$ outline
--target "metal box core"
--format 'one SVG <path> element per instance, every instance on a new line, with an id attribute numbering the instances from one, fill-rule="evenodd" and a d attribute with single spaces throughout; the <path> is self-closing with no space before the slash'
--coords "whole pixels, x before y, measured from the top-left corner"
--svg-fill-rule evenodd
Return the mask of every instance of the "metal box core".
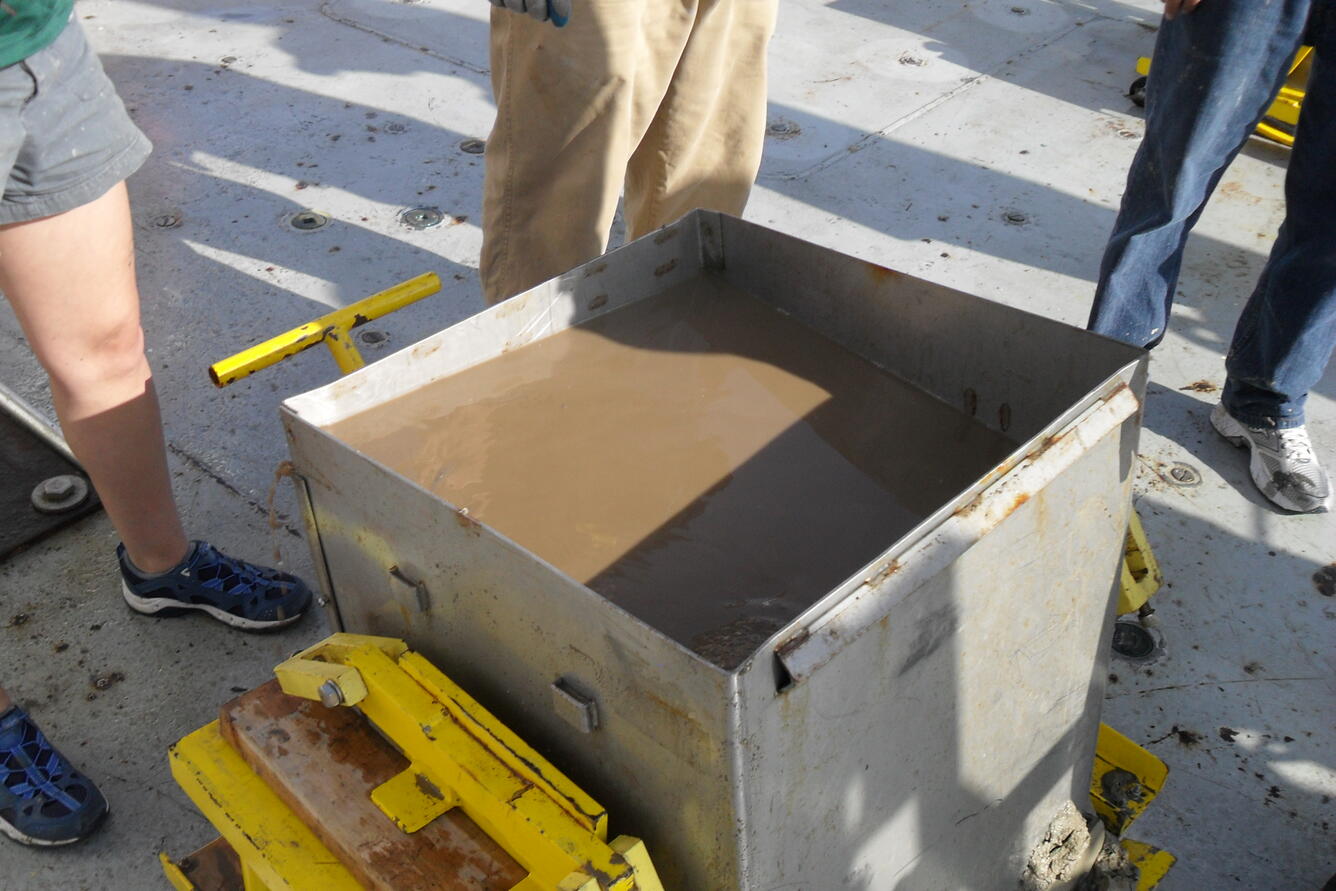
<path id="1" fill-rule="evenodd" d="M 332 622 L 341 629 L 405 638 L 610 808 L 620 831 L 643 837 L 668 887 L 698 889 L 1011 887 L 1060 804 L 1085 799 L 1104 677 L 1103 662 L 1127 517 L 1145 353 L 1083 331 L 885 269 L 717 213 L 701 211 L 321 389 L 288 400 L 282 409 Z M 615 383 L 603 405 L 579 403 L 590 381 Z"/>

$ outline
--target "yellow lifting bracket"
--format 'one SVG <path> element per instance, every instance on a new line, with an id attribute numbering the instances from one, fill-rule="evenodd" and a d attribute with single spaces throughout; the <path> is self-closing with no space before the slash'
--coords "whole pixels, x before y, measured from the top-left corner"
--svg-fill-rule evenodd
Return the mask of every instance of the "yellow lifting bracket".
<path id="1" fill-rule="evenodd" d="M 285 693 L 335 706 L 354 706 L 410 759 L 410 768 L 371 791 L 372 801 L 404 831 L 412 833 L 453 807 L 459 807 L 529 873 L 512 891 L 663 891 L 642 841 L 624 835 L 608 844 L 606 811 L 425 659 L 397 639 L 340 633 L 280 664 L 274 671 Z"/>
<path id="2" fill-rule="evenodd" d="M 1119 843 L 1139 872 L 1137 891 L 1151 891 L 1176 862 L 1176 858 L 1168 852 L 1143 842 L 1121 837 L 1123 833 L 1158 794 L 1167 778 L 1169 768 L 1162 760 L 1106 724 L 1101 723 L 1098 732 L 1091 786 L 1091 803 L 1107 831 L 1120 836 Z"/>
<path id="3" fill-rule="evenodd" d="M 1150 548 L 1144 529 L 1136 512 L 1132 510 L 1129 516 L 1129 526 L 1126 538 L 1124 558 L 1121 569 L 1121 581 L 1117 612 L 1118 616 L 1133 612 L 1142 608 L 1163 583 L 1163 576 Z"/>
<path id="4" fill-rule="evenodd" d="M 301 889 L 305 891 L 360 891 L 361 885 L 316 836 L 223 738 L 217 720 L 179 740 L 168 752 L 173 777 L 209 821 L 239 855 L 245 891 L 277 891 L 281 889 Z M 168 880 L 179 891 L 192 891 L 196 887 L 180 867 L 163 854 L 159 857 Z"/>
<path id="5" fill-rule="evenodd" d="M 352 329 L 438 292 L 442 283 L 436 273 L 428 272 L 318 318 L 209 366 L 209 374 L 215 385 L 221 388 L 323 342 L 329 349 L 342 373 L 347 374 L 364 366 L 365 362 L 350 338 Z"/>

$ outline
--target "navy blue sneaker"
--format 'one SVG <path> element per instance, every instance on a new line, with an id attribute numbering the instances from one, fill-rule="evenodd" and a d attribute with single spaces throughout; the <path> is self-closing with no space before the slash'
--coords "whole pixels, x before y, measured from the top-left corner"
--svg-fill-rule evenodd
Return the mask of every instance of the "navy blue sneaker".
<path id="1" fill-rule="evenodd" d="M 109 810 L 106 800 L 92 782 L 74 769 L 61 753 L 50 744 L 25 712 L 14 705 L 0 716 L 0 832 L 18 842 L 29 845 L 50 846 L 70 844 L 85 838 L 93 832 Z"/>
<path id="2" fill-rule="evenodd" d="M 231 626 L 248 631 L 263 631 L 277 629 L 297 622 L 310 604 L 311 594 L 306 585 L 295 576 L 228 557 L 204 541 L 194 541 L 181 564 L 161 574 L 151 575 L 142 573 L 130 563 L 123 545 L 116 548 L 123 580 L 123 596 L 129 606 L 137 612 L 160 616 L 182 615 L 192 610 L 199 610 Z"/>

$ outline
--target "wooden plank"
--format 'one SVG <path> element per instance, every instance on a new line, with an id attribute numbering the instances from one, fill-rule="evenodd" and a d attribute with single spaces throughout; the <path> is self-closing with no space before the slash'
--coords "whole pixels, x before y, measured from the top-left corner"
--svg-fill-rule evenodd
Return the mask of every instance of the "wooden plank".
<path id="1" fill-rule="evenodd" d="M 366 887 L 388 891 L 508 891 L 525 877 L 525 870 L 458 809 L 447 812 L 416 833 L 404 834 L 370 800 L 370 790 L 407 768 L 407 760 L 353 709 L 329 709 L 318 703 L 285 695 L 274 680 L 224 705 L 220 718 L 222 734 L 250 766 Z"/>
<path id="2" fill-rule="evenodd" d="M 198 891 L 244 891 L 244 884 L 239 856 L 224 838 L 220 837 L 177 862 L 177 865 Z"/>

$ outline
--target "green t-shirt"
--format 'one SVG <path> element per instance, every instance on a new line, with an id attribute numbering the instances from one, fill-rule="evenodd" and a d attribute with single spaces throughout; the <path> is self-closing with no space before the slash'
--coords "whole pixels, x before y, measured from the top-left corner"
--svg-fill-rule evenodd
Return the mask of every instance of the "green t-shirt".
<path id="1" fill-rule="evenodd" d="M 0 69 L 19 62 L 53 42 L 65 27 L 73 6 L 73 0 L 0 0 Z"/>

